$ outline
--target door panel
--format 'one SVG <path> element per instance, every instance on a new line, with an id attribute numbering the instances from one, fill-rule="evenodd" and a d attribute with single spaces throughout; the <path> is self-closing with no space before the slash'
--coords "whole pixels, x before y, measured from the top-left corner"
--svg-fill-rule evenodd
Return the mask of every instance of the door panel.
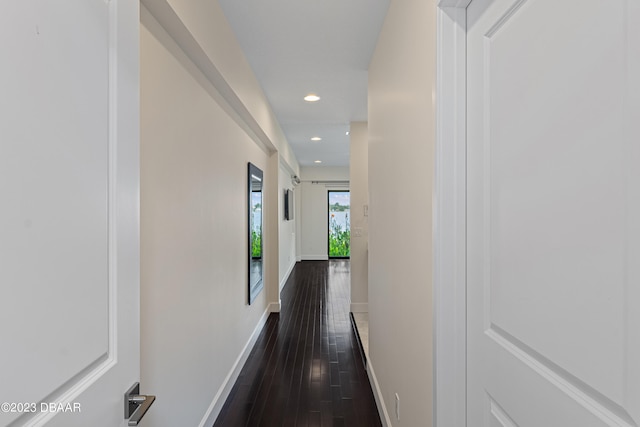
<path id="1" fill-rule="evenodd" d="M 36 1 L 7 1 L 0 6 L 0 38 L 5 66 L 0 68 L 2 95 L 0 102 L 0 193 L 3 199 L 0 211 L 0 281 L 4 291 L 0 303 L 0 323 L 3 327 L 0 373 L 0 402 L 30 403 L 29 410 L 0 411 L 0 425 L 40 425 L 53 419 L 52 425 L 124 425 L 122 395 L 138 377 L 139 310 L 138 306 L 137 125 L 137 5 L 122 5 L 120 1 L 76 0 L 62 2 Z M 59 404 L 71 403 L 71 412 L 60 412 Z"/>
<path id="2" fill-rule="evenodd" d="M 632 359 L 639 345 L 640 329 L 631 319 L 638 307 L 628 296 L 638 293 L 637 268 L 630 249 L 638 244 L 638 219 L 629 214 L 637 209 L 640 180 L 637 136 L 640 129 L 637 108 L 639 93 L 632 78 L 640 53 L 638 39 L 632 40 L 633 25 L 639 25 L 637 1 L 552 1 L 474 0 L 468 8 L 468 199 L 469 381 L 468 396 L 470 425 L 571 426 L 636 425 L 640 419 L 640 403 L 637 399 L 638 370 Z"/>

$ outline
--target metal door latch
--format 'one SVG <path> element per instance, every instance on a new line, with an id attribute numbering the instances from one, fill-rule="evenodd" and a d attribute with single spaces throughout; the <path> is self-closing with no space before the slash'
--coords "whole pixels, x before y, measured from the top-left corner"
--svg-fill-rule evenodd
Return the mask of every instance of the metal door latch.
<path id="1" fill-rule="evenodd" d="M 140 389 L 140 385 L 138 381 L 124 394 L 124 418 L 129 420 L 128 422 L 128 426 L 138 426 L 140 421 L 154 401 L 155 401 L 156 397 L 151 395 L 140 395 L 139 391 Z"/>

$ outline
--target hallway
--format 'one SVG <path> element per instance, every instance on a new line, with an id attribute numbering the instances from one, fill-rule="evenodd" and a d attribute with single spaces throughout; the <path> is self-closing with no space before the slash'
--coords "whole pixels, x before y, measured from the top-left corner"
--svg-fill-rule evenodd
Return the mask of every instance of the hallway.
<path id="1" fill-rule="evenodd" d="M 363 426 L 372 427 L 381 425 L 366 371 L 349 317 L 349 291 L 350 265 L 348 260 L 306 261 L 297 263 L 282 292 L 282 312 L 271 314 L 252 351 L 216 422 L 214 427 L 265 426 Z"/>

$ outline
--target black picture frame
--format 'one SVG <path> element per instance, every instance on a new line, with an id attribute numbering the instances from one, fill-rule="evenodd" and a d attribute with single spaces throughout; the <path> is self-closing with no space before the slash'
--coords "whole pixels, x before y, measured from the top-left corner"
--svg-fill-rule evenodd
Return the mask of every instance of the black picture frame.
<path id="1" fill-rule="evenodd" d="M 293 190 L 289 189 L 284 189 L 284 219 L 289 221 L 294 219 L 295 208 L 293 196 Z"/>

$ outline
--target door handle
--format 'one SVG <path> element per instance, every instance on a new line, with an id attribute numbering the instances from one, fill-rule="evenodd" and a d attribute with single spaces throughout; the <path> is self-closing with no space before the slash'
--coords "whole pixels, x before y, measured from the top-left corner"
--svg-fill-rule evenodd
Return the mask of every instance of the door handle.
<path id="1" fill-rule="evenodd" d="M 150 395 L 141 395 L 139 391 L 140 389 L 140 385 L 137 381 L 125 394 L 124 403 L 125 409 L 124 418 L 129 420 L 128 422 L 128 426 L 138 426 L 141 419 L 146 413 L 157 397 Z"/>

